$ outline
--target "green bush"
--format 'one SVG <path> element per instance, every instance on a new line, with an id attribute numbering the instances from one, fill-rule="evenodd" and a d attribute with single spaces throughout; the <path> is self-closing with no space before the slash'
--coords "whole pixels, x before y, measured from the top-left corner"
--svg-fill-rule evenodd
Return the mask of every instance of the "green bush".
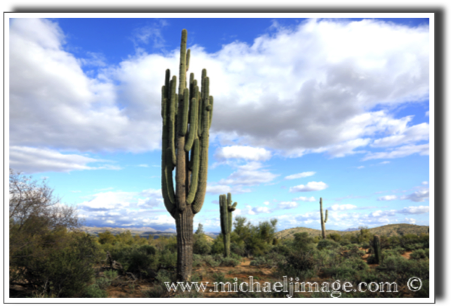
<path id="1" fill-rule="evenodd" d="M 107 298 L 108 296 L 106 291 L 100 288 L 98 284 L 93 284 L 91 285 L 86 287 L 83 295 L 82 296 L 82 297 L 87 298 Z"/>
<path id="2" fill-rule="evenodd" d="M 428 259 L 429 257 L 429 253 L 428 249 L 424 250 L 425 249 L 418 249 L 420 250 L 416 250 L 410 254 L 410 258 L 413 259 Z"/>
<path id="3" fill-rule="evenodd" d="M 332 240 L 324 239 L 323 239 L 318 242 L 317 247 L 319 250 L 324 249 L 334 249 L 340 246 L 340 244 Z"/>
<path id="4" fill-rule="evenodd" d="M 37 286 L 40 293 L 45 293 L 49 296 L 64 297 L 82 296 L 88 284 L 92 281 L 94 274 L 93 268 L 97 259 L 98 248 L 94 241 L 89 235 L 81 233 L 66 233 L 64 232 L 58 235 L 62 236 L 66 239 L 60 242 L 61 246 L 46 247 L 42 247 L 46 256 L 45 260 L 39 257 L 27 257 L 28 250 L 23 250 L 25 257 L 16 261 L 15 264 L 26 269 L 23 276 L 30 283 Z"/>

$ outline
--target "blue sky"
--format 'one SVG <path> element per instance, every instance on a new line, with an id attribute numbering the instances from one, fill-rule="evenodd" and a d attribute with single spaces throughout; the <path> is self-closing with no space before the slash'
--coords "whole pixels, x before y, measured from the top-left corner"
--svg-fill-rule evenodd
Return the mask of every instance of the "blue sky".
<path id="1" fill-rule="evenodd" d="M 133 227 L 150 227 L 160 231 L 174 229 L 174 222 L 164 207 L 160 190 L 161 138 L 160 93 L 166 68 L 174 75 L 178 72 L 178 52 L 181 29 L 188 29 L 188 46 L 192 51 L 189 73 L 194 71 L 198 80 L 203 68 L 207 68 L 215 103 L 211 136 L 207 193 L 203 210 L 194 218 L 194 226 L 203 223 L 206 231 L 219 231 L 218 194 L 230 192 L 239 205 L 234 214 L 245 216 L 254 223 L 278 217 L 280 230 L 300 226 L 319 229 L 319 197 L 329 211 L 328 229 L 342 230 L 362 226 L 373 227 L 396 223 L 429 224 L 429 61 L 430 39 L 427 19 L 266 19 L 210 18 L 206 19 L 86 18 L 30 19 L 10 19 L 10 90 L 10 167 L 38 178 L 45 177 L 64 203 L 77 206 L 87 226 Z"/>

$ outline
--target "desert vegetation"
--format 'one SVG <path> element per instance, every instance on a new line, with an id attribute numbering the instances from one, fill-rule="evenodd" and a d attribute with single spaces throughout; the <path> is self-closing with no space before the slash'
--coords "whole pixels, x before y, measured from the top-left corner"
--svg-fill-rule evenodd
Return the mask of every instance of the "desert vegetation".
<path id="1" fill-rule="evenodd" d="M 343 293 L 344 297 L 428 297 L 429 259 L 429 237 L 427 233 L 407 234 L 400 236 L 375 236 L 369 229 L 361 227 L 356 233 L 332 232 L 324 239 L 320 236 L 312 236 L 307 232 L 294 233 L 292 238 L 280 239 L 276 231 L 277 219 L 253 224 L 244 217 L 238 216 L 233 221 L 233 228 L 230 234 L 230 254 L 226 255 L 226 244 L 223 232 L 214 239 L 206 235 L 201 224 L 192 236 L 192 273 L 189 282 L 208 283 L 207 291 L 168 291 L 165 283 L 177 281 L 178 240 L 176 236 L 142 236 L 126 231 L 114 234 L 108 230 L 93 236 L 78 230 L 79 222 L 71 209 L 59 206 L 60 214 L 52 215 L 54 203 L 52 193 L 48 193 L 47 207 L 17 216 L 12 215 L 10 221 L 10 296 L 35 298 L 80 297 L 86 298 L 133 297 L 284 297 L 285 293 L 267 292 L 241 292 L 215 291 L 215 283 L 219 285 L 252 279 L 260 283 L 281 281 L 284 276 L 293 276 L 301 281 L 318 282 L 349 281 L 353 283 L 383 281 L 398 283 L 398 292 L 367 292 Z M 12 174 L 20 187 L 24 188 L 31 183 L 34 191 L 51 192 L 45 184 L 40 185 L 32 182 L 26 177 Z M 405 285 L 410 276 L 420 277 L 424 286 L 417 292 L 408 291 Z M 294 295 L 294 297 L 328 297 L 328 293 L 308 292 Z"/>

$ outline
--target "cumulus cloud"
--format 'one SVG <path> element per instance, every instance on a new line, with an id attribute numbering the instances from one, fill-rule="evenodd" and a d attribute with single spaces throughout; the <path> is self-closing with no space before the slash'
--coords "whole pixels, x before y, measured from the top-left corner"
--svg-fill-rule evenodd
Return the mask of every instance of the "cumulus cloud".
<path id="1" fill-rule="evenodd" d="M 375 140 L 371 145 L 373 147 L 392 147 L 400 145 L 407 143 L 414 143 L 420 141 L 428 140 L 429 136 L 429 127 L 428 123 L 423 123 L 413 126 L 407 128 L 402 131 L 399 131 L 393 135 Z"/>
<path id="2" fill-rule="evenodd" d="M 407 145 L 395 148 L 388 151 L 382 152 L 376 152 L 367 154 L 362 160 L 379 159 L 391 159 L 405 157 L 414 154 L 418 153 L 420 155 L 429 155 L 429 144 L 422 144 L 420 145 Z"/>
<path id="3" fill-rule="evenodd" d="M 250 190 L 238 185 L 233 186 L 216 184 L 212 183 L 208 184 L 206 189 L 206 193 L 216 195 L 231 193 L 240 194 L 250 192 Z"/>
<path id="4" fill-rule="evenodd" d="M 357 206 L 350 204 L 345 204 L 339 205 L 341 204 L 337 204 L 330 206 L 328 209 L 332 211 L 338 211 L 351 210 L 357 208 Z"/>
<path id="5" fill-rule="evenodd" d="M 389 201 L 396 200 L 397 198 L 397 196 L 395 195 L 386 195 L 384 196 L 378 197 L 377 200 L 380 201 Z"/>
<path id="6" fill-rule="evenodd" d="M 406 207 L 398 211 L 398 213 L 407 214 L 421 214 L 428 213 L 429 211 L 429 206 L 409 206 L 411 207 Z"/>
<path id="7" fill-rule="evenodd" d="M 407 223 L 412 224 L 416 224 L 416 220 L 413 218 L 407 218 L 407 217 L 403 220 Z"/>
<path id="8" fill-rule="evenodd" d="M 246 164 L 239 166 L 237 170 L 233 173 L 226 179 L 219 180 L 219 183 L 223 185 L 241 185 L 248 186 L 271 182 L 273 180 L 279 175 L 274 174 L 263 168 L 264 167 L 261 163 L 257 162 L 250 162 Z"/>
<path id="9" fill-rule="evenodd" d="M 313 202 L 318 201 L 313 197 L 302 197 L 304 196 L 301 197 L 293 198 L 294 201 L 300 201 L 309 202 Z"/>
<path id="10" fill-rule="evenodd" d="M 429 68 L 429 27 L 411 28 L 375 20 L 340 22 L 333 20 L 306 20 L 294 29 L 276 28 L 276 32 L 257 37 L 252 45 L 237 41 L 224 45 L 220 51 L 209 55 L 200 45 L 188 46 L 193 50 L 190 71 L 197 72 L 206 67 L 211 78 L 211 92 L 216 93 L 211 136 L 213 141 L 228 142 L 230 146 L 247 146 L 251 148 L 266 148 L 287 156 L 299 156 L 312 152 L 326 152 L 334 157 L 365 152 L 371 143 L 377 145 L 408 143 L 409 148 L 392 150 L 378 158 L 394 158 L 416 153 L 427 154 L 428 149 L 409 143 L 425 139 L 424 124 L 408 127 L 408 118 L 396 119 L 384 111 L 372 111 L 373 107 L 403 103 L 428 98 Z M 177 74 L 179 50 L 163 54 L 149 54 L 144 51 L 128 57 L 116 66 L 96 68 L 95 77 L 88 77 L 81 68 L 82 61 L 64 49 L 65 35 L 56 23 L 48 20 L 22 18 L 12 20 L 10 28 L 10 141 L 13 146 L 50 147 L 84 152 L 117 151 L 141 152 L 159 149 L 161 141 L 160 91 L 165 69 L 172 68 L 172 74 Z M 144 29 L 133 35 L 139 44 L 157 40 L 156 45 L 162 44 L 160 32 Z M 245 152 L 231 153 L 237 158 L 265 161 L 269 155 L 267 151 L 250 154 Z M 375 159 L 380 153 L 369 154 L 366 159 Z M 384 137 L 377 142 L 376 138 L 381 132 Z"/>
<path id="11" fill-rule="evenodd" d="M 75 154 L 64 154 L 52 149 L 42 148 L 37 148 L 22 146 L 10 146 L 10 167 L 18 171 L 29 173 L 34 173 L 50 171 L 61 172 L 67 172 L 81 170 L 89 170 L 104 169 L 119 170 L 120 167 L 107 160 L 97 159 L 91 158 L 83 155 Z"/>
<path id="12" fill-rule="evenodd" d="M 405 196 L 400 197 L 402 198 L 400 199 L 406 199 L 410 200 L 414 202 L 423 202 L 429 198 L 429 190 L 421 190 Z"/>
<path id="13" fill-rule="evenodd" d="M 292 209 L 297 207 L 298 206 L 297 202 L 293 201 L 283 201 L 285 202 L 280 202 L 279 204 L 279 208 L 282 209 Z"/>
<path id="14" fill-rule="evenodd" d="M 255 215 L 263 213 L 271 213 L 270 209 L 266 207 L 253 207 L 248 205 L 246 206 L 247 212 L 247 214 L 251 215 Z"/>
<path id="15" fill-rule="evenodd" d="M 246 146 L 239 146 L 235 145 L 233 146 L 228 146 L 217 149 L 215 156 L 219 159 L 241 159 L 257 161 L 263 161 L 271 159 L 271 152 L 263 148 L 254 147 Z"/>
<path id="16" fill-rule="evenodd" d="M 303 184 L 292 187 L 288 190 L 291 192 L 300 192 L 319 191 L 328 188 L 328 186 L 326 183 L 322 182 L 318 182 L 312 181 L 313 182 L 309 182 L 305 185 L 303 185 Z"/>
<path id="17" fill-rule="evenodd" d="M 291 175 L 285 177 L 285 179 L 289 180 L 294 179 L 302 178 L 311 176 L 315 174 L 317 172 L 304 172 L 300 173 Z"/>

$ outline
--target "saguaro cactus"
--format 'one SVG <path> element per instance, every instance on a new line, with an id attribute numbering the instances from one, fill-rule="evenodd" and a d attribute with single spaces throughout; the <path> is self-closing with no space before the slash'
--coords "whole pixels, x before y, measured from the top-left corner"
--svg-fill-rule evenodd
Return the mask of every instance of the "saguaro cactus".
<path id="1" fill-rule="evenodd" d="M 165 84 L 162 88 L 162 116 L 163 120 L 162 141 L 162 192 L 166 208 L 176 222 L 178 255 L 177 272 L 177 280 L 187 282 L 190 278 L 192 269 L 193 241 L 193 217 L 201 210 L 205 198 L 207 179 L 209 132 L 212 115 L 213 97 L 209 95 L 209 79 L 206 75 L 206 68 L 202 72 L 202 89 L 201 93 L 193 73 L 190 74 L 190 79 L 187 88 L 186 76 L 190 60 L 190 50 L 186 51 L 187 37 L 187 30 L 182 30 L 179 72 L 179 84 L 175 75 L 170 79 L 170 70 L 166 69 Z M 173 182 L 173 170 L 175 177 L 175 186 Z M 175 92 L 178 85 L 178 93 Z"/>
<path id="2" fill-rule="evenodd" d="M 237 203 L 236 202 L 232 205 L 231 193 L 228 193 L 227 196 L 223 194 L 219 196 L 220 214 L 221 233 L 222 233 L 224 241 L 224 253 L 226 257 L 230 256 L 230 236 L 232 229 L 232 213 L 236 208 Z"/>
<path id="3" fill-rule="evenodd" d="M 377 264 L 381 263 L 381 246 L 380 237 L 379 235 L 375 235 L 373 239 L 373 248 L 375 257 L 374 259 L 374 263 Z"/>
<path id="4" fill-rule="evenodd" d="M 327 223 L 328 217 L 328 210 L 325 211 L 325 220 L 324 218 L 323 211 L 323 207 L 322 198 L 320 198 L 320 215 L 321 219 L 322 237 L 324 239 L 326 239 L 325 226 L 326 221 Z"/>

